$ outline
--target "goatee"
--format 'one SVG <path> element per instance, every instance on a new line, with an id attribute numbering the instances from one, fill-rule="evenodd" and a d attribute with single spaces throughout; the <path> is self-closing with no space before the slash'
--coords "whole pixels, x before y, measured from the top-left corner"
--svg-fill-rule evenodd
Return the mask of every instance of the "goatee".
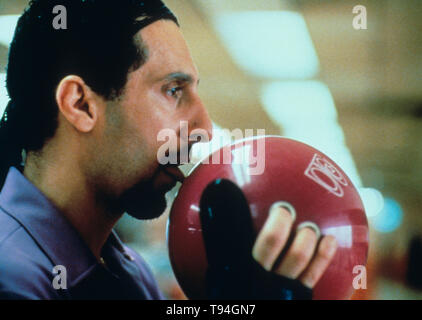
<path id="1" fill-rule="evenodd" d="M 167 205 L 164 191 L 159 191 L 155 190 L 151 180 L 144 181 L 137 184 L 123 193 L 119 200 L 121 208 L 128 214 L 133 217 L 140 220 L 148 220 L 157 218 L 162 215 L 165 210 Z"/>

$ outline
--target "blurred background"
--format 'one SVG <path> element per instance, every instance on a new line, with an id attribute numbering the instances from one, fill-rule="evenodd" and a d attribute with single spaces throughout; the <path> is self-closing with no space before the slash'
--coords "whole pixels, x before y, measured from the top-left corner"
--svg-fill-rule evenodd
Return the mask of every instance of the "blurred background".
<path id="1" fill-rule="evenodd" d="M 247 0 L 165 0 L 166 4 L 175 12 L 199 70 L 201 79 L 200 93 L 217 128 L 265 129 L 267 134 L 277 134 L 301 140 L 323 151 L 340 165 L 360 190 L 366 207 L 370 226 L 370 246 L 367 270 L 367 290 L 357 290 L 352 299 L 422 299 L 422 31 L 422 1 L 418 0 L 267 0 L 263 1 Z M 184 295 L 178 286 L 169 263 L 166 240 L 168 209 L 158 220 L 143 222 L 125 216 L 116 227 L 122 240 L 138 251 L 151 266 L 159 281 L 160 287 L 169 298 L 183 299 Z M 9 45 L 17 18 L 27 4 L 28 0 L 0 0 L 0 110 L 2 114 L 8 100 L 4 84 Z M 361 12 L 352 13 L 356 5 L 365 6 L 367 15 L 366 29 L 355 29 L 352 22 Z M 174 197 L 176 189 L 168 194 L 169 202 Z"/>

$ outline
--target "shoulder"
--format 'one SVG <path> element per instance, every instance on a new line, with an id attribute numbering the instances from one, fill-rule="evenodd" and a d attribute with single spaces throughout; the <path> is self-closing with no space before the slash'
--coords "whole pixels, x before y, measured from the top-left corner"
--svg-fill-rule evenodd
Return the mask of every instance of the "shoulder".
<path id="1" fill-rule="evenodd" d="M 0 209 L 0 299 L 49 299 L 54 298 L 57 294 L 52 287 L 52 265 L 48 259 L 23 227 L 15 220 Z"/>

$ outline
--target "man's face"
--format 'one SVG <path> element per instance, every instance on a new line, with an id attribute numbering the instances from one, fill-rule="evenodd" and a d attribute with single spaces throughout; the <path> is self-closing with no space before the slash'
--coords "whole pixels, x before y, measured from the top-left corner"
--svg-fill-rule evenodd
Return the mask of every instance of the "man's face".
<path id="1" fill-rule="evenodd" d="M 165 195 L 176 183 L 174 167 L 160 165 L 157 159 L 157 152 L 164 142 L 157 139 L 158 133 L 164 129 L 171 129 L 180 137 L 180 121 L 188 121 L 189 134 L 195 129 L 205 129 L 211 137 L 212 125 L 206 110 L 198 95 L 198 72 L 193 62 L 185 41 L 177 25 L 173 21 L 160 20 L 146 27 L 139 32 L 148 51 L 148 61 L 137 70 L 129 74 L 124 94 L 118 101 L 107 104 L 101 139 L 101 147 L 97 147 L 95 166 L 96 184 L 117 203 L 119 208 L 138 218 L 151 218 L 159 216 L 166 208 Z M 178 150 L 189 145 L 188 141 L 179 139 Z"/>

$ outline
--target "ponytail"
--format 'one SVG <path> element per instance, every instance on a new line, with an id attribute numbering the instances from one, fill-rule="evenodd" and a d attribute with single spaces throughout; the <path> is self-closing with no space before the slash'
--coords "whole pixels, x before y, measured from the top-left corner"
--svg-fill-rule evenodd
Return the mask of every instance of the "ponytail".
<path id="1" fill-rule="evenodd" d="M 23 133 L 19 125 L 19 107 L 11 100 L 10 100 L 0 121 L 0 189 L 2 188 L 10 167 L 12 166 L 19 167 L 22 161 L 22 152 L 23 146 L 22 139 Z"/>

